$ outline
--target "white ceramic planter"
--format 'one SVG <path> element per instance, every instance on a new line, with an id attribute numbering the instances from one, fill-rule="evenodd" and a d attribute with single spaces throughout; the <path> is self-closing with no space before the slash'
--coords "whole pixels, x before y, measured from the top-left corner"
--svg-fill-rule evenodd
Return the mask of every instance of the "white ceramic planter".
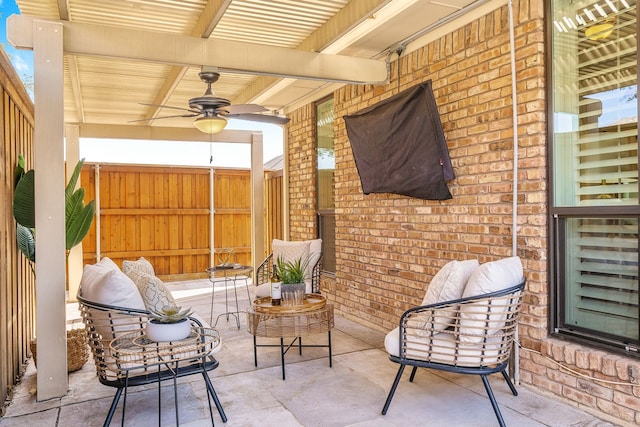
<path id="1" fill-rule="evenodd" d="M 147 321 L 146 330 L 146 334 L 149 339 L 155 341 L 177 341 L 185 338 L 190 335 L 191 325 L 188 319 L 183 319 L 182 321 L 175 323 L 159 323 L 154 319 Z"/>

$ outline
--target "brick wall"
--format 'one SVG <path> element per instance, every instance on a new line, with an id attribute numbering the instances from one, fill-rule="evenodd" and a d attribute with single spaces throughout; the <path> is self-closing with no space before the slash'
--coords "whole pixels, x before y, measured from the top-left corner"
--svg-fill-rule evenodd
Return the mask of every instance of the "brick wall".
<path id="1" fill-rule="evenodd" d="M 505 6 L 391 63 L 391 82 L 385 86 L 345 86 L 334 94 L 336 114 L 335 135 L 336 252 L 337 270 L 335 279 L 323 278 L 323 289 L 342 315 L 382 331 L 394 329 L 402 311 L 420 302 L 433 275 L 448 261 L 474 258 L 486 262 L 512 255 L 512 212 L 513 130 L 508 8 Z M 518 228 L 517 255 L 521 257 L 527 279 L 527 288 L 519 332 L 524 347 L 521 351 L 521 381 L 545 393 L 557 395 L 587 411 L 622 424 L 640 423 L 640 388 L 624 384 L 640 382 L 640 363 L 636 360 L 553 339 L 548 335 L 548 279 L 547 183 L 543 0 L 514 1 L 518 129 Z M 456 177 L 449 185 L 453 199 L 445 201 L 427 201 L 390 194 L 363 194 L 342 118 L 428 79 L 433 80 L 433 88 Z M 304 237 L 312 221 L 315 182 L 305 165 L 314 165 L 313 106 L 307 106 L 291 114 L 289 145 L 292 235 Z M 586 376 L 582 377 L 562 371 L 556 361 Z M 589 376 L 623 384 L 598 383 Z"/>
<path id="2" fill-rule="evenodd" d="M 288 183 L 289 189 L 290 212 L 289 231 L 289 240 L 302 240 L 311 239 L 317 237 L 316 224 L 316 163 L 317 165 L 315 142 L 315 105 L 308 105 L 297 110 L 290 116 L 292 120 L 288 129 L 288 147 L 287 152 L 289 164 L 289 179 Z"/>

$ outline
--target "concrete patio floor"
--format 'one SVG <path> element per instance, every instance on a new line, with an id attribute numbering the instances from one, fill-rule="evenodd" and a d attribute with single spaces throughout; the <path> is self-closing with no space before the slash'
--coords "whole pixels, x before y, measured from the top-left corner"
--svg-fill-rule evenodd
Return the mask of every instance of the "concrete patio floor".
<path id="1" fill-rule="evenodd" d="M 383 345 L 384 334 L 338 316 L 332 333 L 333 367 L 329 368 L 326 348 L 306 348 L 301 357 L 295 350 L 286 354 L 286 381 L 282 381 L 279 348 L 258 348 L 258 367 L 254 367 L 252 337 L 246 330 L 246 318 L 241 314 L 239 331 L 234 318 L 221 317 L 216 327 L 221 334 L 223 346 L 216 356 L 221 365 L 209 374 L 229 421 L 223 424 L 218 413 L 213 414 L 217 426 L 374 426 L 497 426 L 497 420 L 479 377 L 420 369 L 413 383 L 408 382 L 409 372 L 404 374 L 386 417 L 379 413 L 399 366 L 389 361 Z M 95 368 L 91 359 L 82 369 L 69 375 L 69 393 L 62 398 L 36 403 L 36 371 L 31 361 L 24 377 L 14 392 L 12 401 L 0 423 L 0 427 L 25 426 L 102 426 L 115 390 L 100 384 L 95 376 Z M 510 426 L 614 426 L 575 407 L 560 403 L 523 385 L 518 386 L 519 396 L 513 396 L 500 375 L 492 375 L 490 380 L 506 423 Z M 205 387 L 200 375 L 180 379 L 178 387 L 180 424 L 184 426 L 210 426 Z M 128 396 L 125 425 L 140 427 L 157 425 L 157 386 L 131 388 Z M 211 283 L 205 279 L 168 284 L 180 305 L 192 308 L 208 321 L 211 310 Z M 172 385 L 168 381 L 162 390 L 162 426 L 175 425 Z M 225 312 L 224 286 L 216 287 L 214 314 Z M 250 305 L 244 286 L 237 288 L 240 311 Z M 327 334 L 316 334 L 305 338 L 305 343 L 326 344 Z M 121 424 L 121 404 L 111 425 Z M 232 289 L 228 289 L 230 305 L 236 305 Z M 78 315 L 70 305 L 69 318 Z"/>

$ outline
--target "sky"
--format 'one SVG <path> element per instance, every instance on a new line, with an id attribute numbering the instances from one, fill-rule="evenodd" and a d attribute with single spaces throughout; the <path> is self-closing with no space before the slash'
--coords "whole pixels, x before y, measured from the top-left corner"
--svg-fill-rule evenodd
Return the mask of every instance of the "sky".
<path id="1" fill-rule="evenodd" d="M 156 141 L 122 140 L 101 140 L 80 138 L 80 156 L 87 162 L 120 163 L 226 167 L 243 168 L 251 168 L 250 146 L 246 144 Z M 11 14 L 20 13 L 14 0 L 0 0 L 0 12 L 2 16 L 0 32 L 0 43 L 9 57 L 17 73 L 24 82 L 33 81 L 33 55 L 32 51 L 14 49 L 6 40 L 6 20 Z M 254 130 L 263 132 L 263 159 L 265 163 L 283 153 L 283 129 L 277 125 L 236 120 L 230 119 L 226 128 L 236 130 Z M 200 96 L 201 92 L 193 95 Z"/>

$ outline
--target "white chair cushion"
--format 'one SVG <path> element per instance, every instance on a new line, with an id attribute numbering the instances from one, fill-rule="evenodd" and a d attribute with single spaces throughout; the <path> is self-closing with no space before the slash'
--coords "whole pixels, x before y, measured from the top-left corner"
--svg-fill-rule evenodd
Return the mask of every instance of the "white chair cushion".
<path id="1" fill-rule="evenodd" d="M 140 309 L 145 309 L 144 302 L 136 286 L 125 274 L 121 272 L 113 262 L 107 258 L 103 258 L 99 263 L 85 266 L 83 272 L 80 284 L 80 295 L 93 302 L 127 308 Z"/>
<path id="2" fill-rule="evenodd" d="M 498 291 L 517 285 L 523 280 L 523 270 L 521 261 L 519 257 L 510 257 L 480 265 L 472 274 L 463 293 L 463 297 L 470 297 Z M 502 327 L 506 314 L 506 307 L 490 307 L 487 302 L 474 302 L 476 303 L 465 304 L 460 307 L 460 333 L 467 336 L 461 336 L 461 341 L 472 342 L 480 342 L 483 338 L 482 334 L 488 320 L 489 323 L 486 334 L 491 335 Z M 488 310 L 492 311 L 487 320 Z"/>
<path id="3" fill-rule="evenodd" d="M 154 276 L 155 276 L 154 268 L 150 262 L 143 257 L 141 257 L 135 261 L 128 260 L 124 260 L 122 264 L 122 270 L 125 274 L 129 275 L 129 271 L 135 270 Z"/>
<path id="4" fill-rule="evenodd" d="M 269 282 L 267 282 L 255 287 L 255 294 L 254 298 L 270 297 L 271 293 L 271 287 Z"/>
<path id="5" fill-rule="evenodd" d="M 456 366 L 467 366 L 471 367 L 484 366 L 491 366 L 496 364 L 504 344 L 501 338 L 489 337 L 486 343 L 467 343 L 461 342 L 457 346 L 453 335 L 446 333 L 439 333 L 431 339 L 427 337 L 422 337 L 411 334 L 407 338 L 407 346 L 406 357 L 410 359 L 422 360 L 446 364 L 456 364 Z M 387 334 L 384 342 L 386 351 L 391 355 L 399 357 L 399 326 Z"/>
<path id="6" fill-rule="evenodd" d="M 127 275 L 135 284 L 144 302 L 146 309 L 148 310 L 152 309 L 156 311 L 161 311 L 163 307 L 176 305 L 175 301 L 171 293 L 161 280 L 155 276 L 145 273 L 141 270 L 137 269 L 129 269 Z"/>
<path id="7" fill-rule="evenodd" d="M 428 288 L 421 305 L 426 305 L 449 301 L 461 298 L 465 289 L 466 284 L 472 273 L 479 265 L 478 260 L 472 259 L 471 260 L 457 261 L 455 260 L 451 261 L 441 268 L 439 272 L 434 276 Z M 443 316 L 436 315 L 432 327 L 437 330 L 444 330 L 452 323 L 452 319 L 455 318 L 455 313 L 451 313 L 451 310 L 442 310 Z"/>

